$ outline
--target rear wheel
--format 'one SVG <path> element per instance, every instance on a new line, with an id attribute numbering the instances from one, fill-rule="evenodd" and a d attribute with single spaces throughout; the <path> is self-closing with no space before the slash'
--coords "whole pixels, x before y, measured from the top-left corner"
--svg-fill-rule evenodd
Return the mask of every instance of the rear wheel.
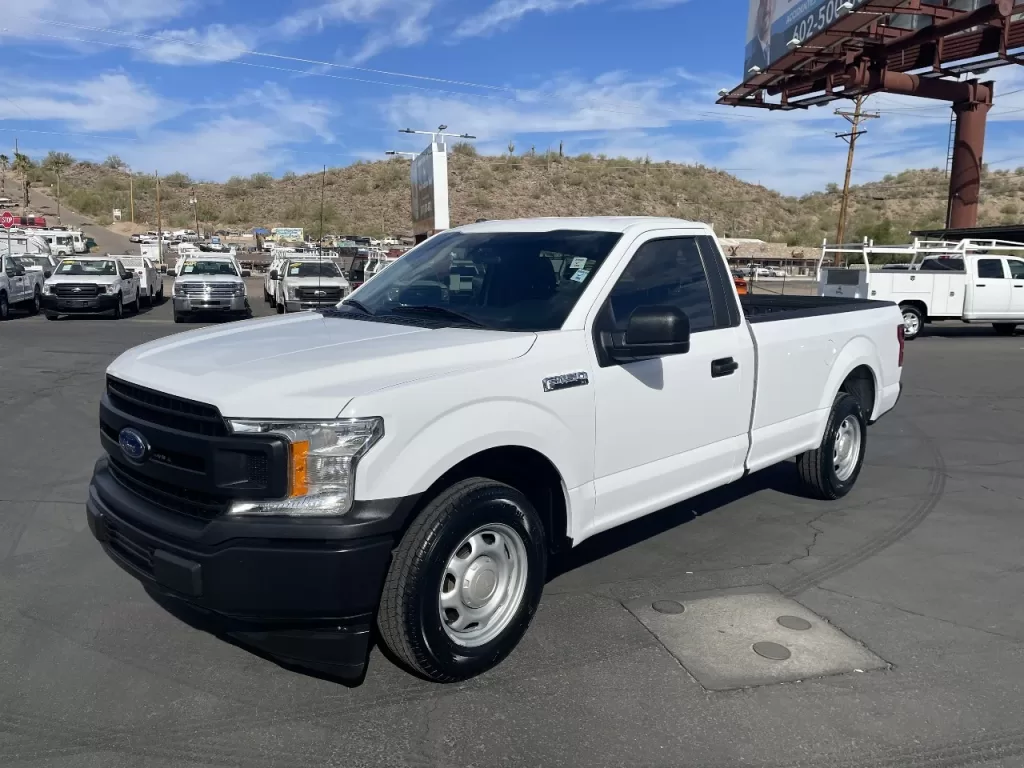
<path id="1" fill-rule="evenodd" d="M 10 308 L 7 294 L 4 292 L 0 292 L 0 321 L 7 320 L 10 314 Z"/>
<path id="2" fill-rule="evenodd" d="M 917 337 L 922 329 L 924 324 L 924 316 L 920 309 L 912 305 L 905 305 L 900 307 L 903 315 L 904 329 L 904 339 L 909 340 Z"/>
<path id="3" fill-rule="evenodd" d="M 1012 336 L 1016 330 L 1017 324 L 1011 323 L 994 323 L 993 327 L 996 334 L 1002 336 Z"/>
<path id="4" fill-rule="evenodd" d="M 866 420 L 859 400 L 852 395 L 841 392 L 834 402 L 820 447 L 797 456 L 797 469 L 802 481 L 811 493 L 818 498 L 833 500 L 846 495 L 853 487 L 861 471 L 866 445 Z"/>
<path id="5" fill-rule="evenodd" d="M 378 613 L 378 629 L 388 649 L 412 670 L 436 682 L 451 682 L 475 676 L 498 664 L 514 649 L 528 628 L 539 602 L 545 581 L 547 549 L 542 522 L 528 499 L 513 487 L 484 478 L 472 478 L 454 484 L 434 498 L 415 519 L 394 553 Z"/>
<path id="6" fill-rule="evenodd" d="M 136 293 L 135 300 L 127 307 L 132 315 L 136 315 L 140 312 L 141 290 L 140 288 Z"/>

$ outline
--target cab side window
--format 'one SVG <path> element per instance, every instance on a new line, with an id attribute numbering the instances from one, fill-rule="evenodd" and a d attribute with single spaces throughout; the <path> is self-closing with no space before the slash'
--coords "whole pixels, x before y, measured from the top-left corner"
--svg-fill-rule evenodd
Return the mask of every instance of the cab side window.
<path id="1" fill-rule="evenodd" d="M 1019 280 L 1024 279 L 1024 261 L 1013 259 L 1008 259 L 1007 263 L 1010 273 L 1012 279 Z"/>
<path id="2" fill-rule="evenodd" d="M 979 259 L 978 264 L 978 277 L 989 279 L 1004 279 L 1005 277 L 1001 259 L 991 258 L 986 259 Z"/>
<path id="3" fill-rule="evenodd" d="M 692 333 L 717 327 L 709 282 L 696 237 L 676 237 L 649 241 L 639 248 L 618 280 L 607 301 L 602 331 L 625 332 L 632 311 L 642 306 L 676 306 L 688 315 Z"/>

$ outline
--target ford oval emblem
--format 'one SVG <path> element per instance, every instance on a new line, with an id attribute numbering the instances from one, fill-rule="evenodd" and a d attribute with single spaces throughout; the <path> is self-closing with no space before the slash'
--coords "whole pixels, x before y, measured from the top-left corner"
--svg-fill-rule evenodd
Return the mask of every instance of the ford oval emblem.
<path id="1" fill-rule="evenodd" d="M 124 455 L 130 460 L 134 462 L 140 462 L 144 460 L 149 453 L 150 447 L 144 436 L 137 431 L 131 428 L 123 428 L 119 434 L 119 445 Z"/>

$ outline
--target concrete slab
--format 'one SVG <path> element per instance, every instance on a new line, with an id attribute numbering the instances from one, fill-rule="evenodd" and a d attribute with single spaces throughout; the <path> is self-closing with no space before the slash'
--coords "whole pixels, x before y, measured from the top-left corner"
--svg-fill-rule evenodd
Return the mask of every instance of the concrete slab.
<path id="1" fill-rule="evenodd" d="M 808 609 L 771 588 L 741 588 L 707 593 L 668 595 L 630 601 L 624 605 L 707 690 L 728 690 L 885 668 L 885 661 Z M 681 605 L 685 610 L 672 612 L 662 610 L 666 604 Z"/>

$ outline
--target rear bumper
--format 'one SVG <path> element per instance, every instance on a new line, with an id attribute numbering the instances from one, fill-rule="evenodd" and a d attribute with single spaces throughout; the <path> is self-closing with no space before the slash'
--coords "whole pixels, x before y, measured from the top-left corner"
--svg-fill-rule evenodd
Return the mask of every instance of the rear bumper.
<path id="1" fill-rule="evenodd" d="M 377 519 L 366 534 L 366 510 L 354 510 L 353 522 L 292 521 L 218 518 L 200 527 L 183 528 L 180 518 L 123 488 L 109 471 L 107 459 L 100 459 L 95 468 L 86 505 L 88 526 L 109 557 L 135 578 L 166 608 L 206 630 L 226 635 L 282 661 L 347 679 L 360 677 L 365 668 L 375 614 L 397 534 L 414 500 L 374 502 Z"/>
<path id="2" fill-rule="evenodd" d="M 104 294 L 94 297 L 75 299 L 60 297 L 50 294 L 44 294 L 41 298 L 41 305 L 44 311 L 53 312 L 61 314 L 93 314 L 111 311 L 116 307 L 118 297 L 114 295 Z"/>

